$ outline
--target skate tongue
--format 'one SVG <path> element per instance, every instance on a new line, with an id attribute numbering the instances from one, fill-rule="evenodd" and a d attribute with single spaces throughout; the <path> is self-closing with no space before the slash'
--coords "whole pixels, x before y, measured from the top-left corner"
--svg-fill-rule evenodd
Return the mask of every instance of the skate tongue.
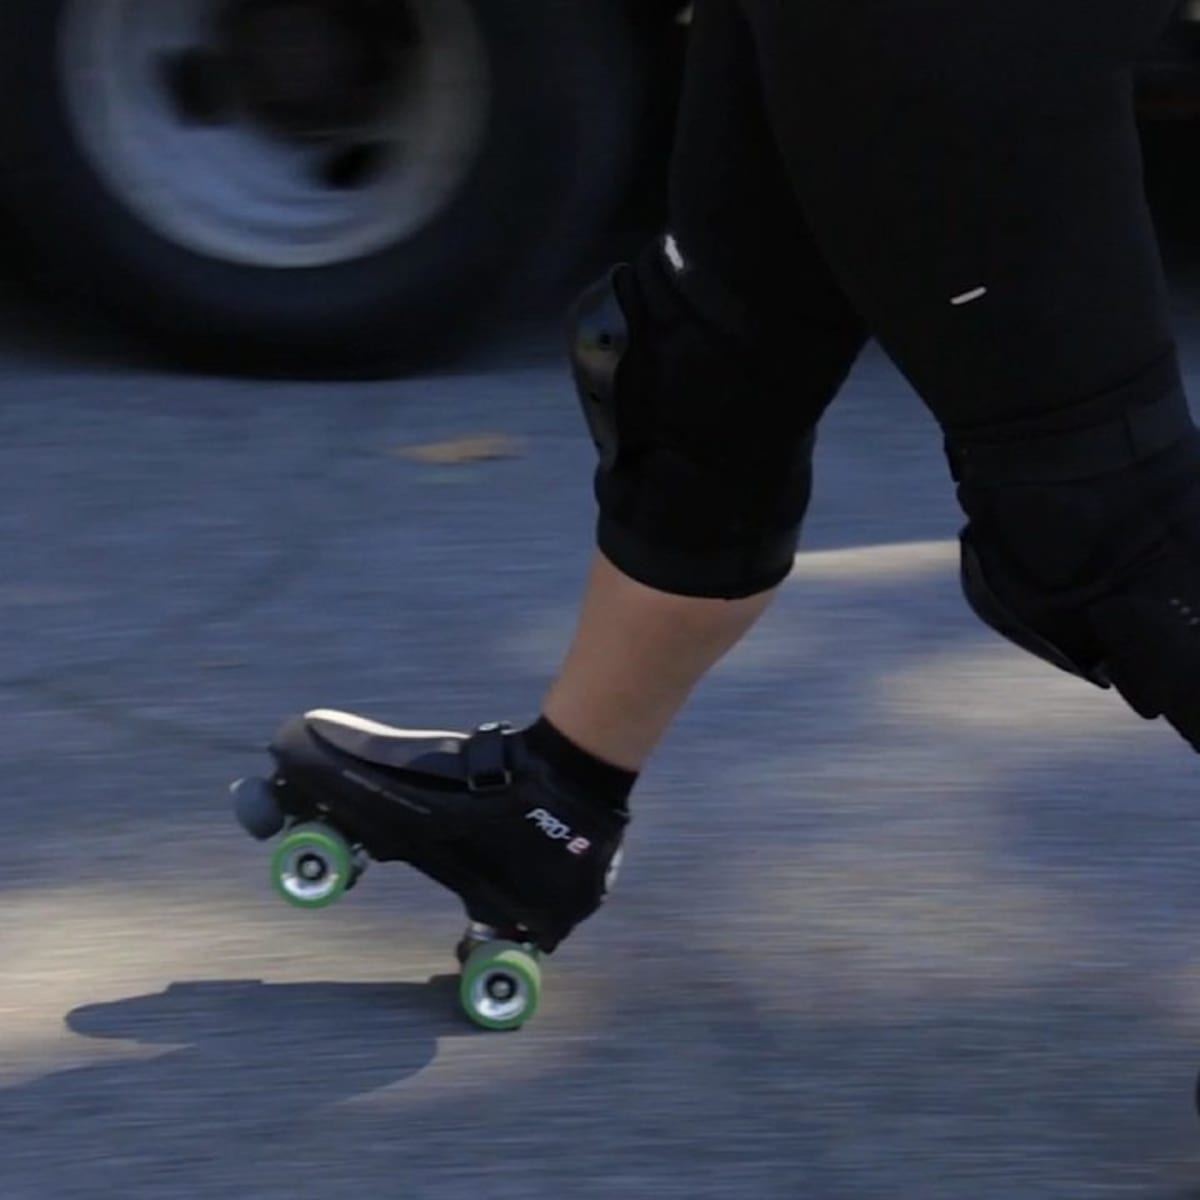
<path id="1" fill-rule="evenodd" d="M 305 715 L 306 725 L 312 734 L 335 749 L 358 760 L 378 766 L 455 780 L 475 793 L 502 791 L 511 785 L 514 771 L 521 760 L 521 743 L 511 726 L 497 722 L 483 724 L 471 735 L 436 731 L 402 729 L 331 710 L 316 710 Z"/>
<path id="2" fill-rule="evenodd" d="M 435 731 L 399 729 L 328 710 L 317 710 L 306 715 L 306 725 L 312 734 L 335 749 L 357 759 L 379 766 L 417 770 L 440 775 L 461 776 L 461 769 L 458 765 L 459 749 L 466 735 Z"/>

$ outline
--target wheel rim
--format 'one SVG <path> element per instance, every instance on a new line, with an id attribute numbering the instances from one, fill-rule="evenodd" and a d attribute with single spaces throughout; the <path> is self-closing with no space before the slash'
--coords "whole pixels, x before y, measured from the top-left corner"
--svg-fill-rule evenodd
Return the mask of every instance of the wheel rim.
<path id="1" fill-rule="evenodd" d="M 360 0 L 67 0 L 61 29 L 60 72 L 66 110 L 81 148 L 112 194 L 160 235 L 197 253 L 224 261 L 262 268 L 308 268 L 334 265 L 383 250 L 412 236 L 448 204 L 477 157 L 488 111 L 490 86 L 484 44 L 467 0 L 396 0 L 388 6 Z"/>
<path id="2" fill-rule="evenodd" d="M 523 951 L 509 949 L 499 950 L 485 946 L 474 953 L 484 961 L 473 964 L 468 960 L 463 979 L 463 1000 L 469 1015 L 478 1023 L 487 1028 L 500 1029 L 513 1028 L 527 1021 L 536 1008 L 538 997 L 538 971 L 536 963 L 529 959 Z"/>
<path id="3" fill-rule="evenodd" d="M 511 970 L 495 969 L 484 972 L 471 983 L 470 997 L 472 1010 L 488 1023 L 506 1024 L 522 1016 L 528 1007 L 530 1000 L 530 990 L 526 980 Z"/>
<path id="4" fill-rule="evenodd" d="M 275 856 L 272 868 L 276 885 L 286 900 L 301 907 L 321 907 L 338 898 L 347 889 L 353 867 L 348 855 L 335 837 L 321 832 L 295 834 L 284 841 Z"/>

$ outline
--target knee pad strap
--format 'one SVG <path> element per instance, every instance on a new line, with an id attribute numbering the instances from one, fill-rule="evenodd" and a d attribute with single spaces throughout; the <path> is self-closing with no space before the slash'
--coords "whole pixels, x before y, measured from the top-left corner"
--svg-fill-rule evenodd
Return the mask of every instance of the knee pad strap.
<path id="1" fill-rule="evenodd" d="M 946 439 L 946 452 L 953 480 L 971 487 L 1014 486 L 1076 482 L 1123 470 L 1170 448 L 1194 429 L 1174 356 L 1159 361 L 1131 381 L 1090 402 L 1065 411 L 1051 421 L 1029 430 L 1024 422 L 998 430 L 982 430 Z"/>
<path id="2" fill-rule="evenodd" d="M 1148 719 L 1164 716 L 1191 744 L 1200 749 L 1200 440 L 1171 363 L 1096 403 L 1106 408 L 1102 420 L 1071 429 L 1069 412 L 1060 427 L 1002 441 L 991 435 L 986 443 L 951 446 L 969 522 L 963 534 L 963 587 L 971 606 L 984 621 L 1023 648 L 1102 687 L 1113 686 L 1135 712 Z"/>

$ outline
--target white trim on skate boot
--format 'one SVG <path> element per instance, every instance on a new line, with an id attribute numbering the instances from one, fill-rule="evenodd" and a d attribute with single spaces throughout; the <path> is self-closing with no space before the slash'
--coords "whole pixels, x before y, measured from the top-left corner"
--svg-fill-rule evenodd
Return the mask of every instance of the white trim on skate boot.
<path id="1" fill-rule="evenodd" d="M 354 714 L 328 709 L 317 709 L 305 713 L 305 719 L 323 720 L 344 726 L 367 735 L 402 740 L 426 739 L 431 740 L 440 739 L 465 740 L 469 735 L 463 732 L 416 730 L 390 726 Z"/>

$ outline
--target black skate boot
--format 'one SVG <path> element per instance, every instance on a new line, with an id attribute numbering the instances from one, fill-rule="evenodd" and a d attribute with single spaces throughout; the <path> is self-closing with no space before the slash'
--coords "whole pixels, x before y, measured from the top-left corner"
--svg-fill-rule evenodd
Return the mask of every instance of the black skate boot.
<path id="1" fill-rule="evenodd" d="M 629 813 L 599 806 L 570 788 L 550 766 L 529 752 L 520 735 L 502 724 L 484 725 L 472 734 L 402 730 L 336 711 L 317 710 L 285 722 L 269 748 L 277 767 L 270 781 L 244 780 L 234 785 L 235 811 L 244 829 L 263 841 L 287 830 L 273 861 L 273 880 L 284 898 L 303 907 L 323 907 L 352 888 L 369 860 L 407 862 L 461 897 L 470 923 L 459 949 L 460 962 L 477 961 L 482 951 L 517 945 L 531 954 L 552 952 L 573 929 L 601 905 L 615 877 Z M 537 978 L 495 982 L 498 992 L 523 985 L 536 994 Z M 468 1014 L 488 1027 L 512 1027 L 482 1017 L 474 1004 Z"/>

